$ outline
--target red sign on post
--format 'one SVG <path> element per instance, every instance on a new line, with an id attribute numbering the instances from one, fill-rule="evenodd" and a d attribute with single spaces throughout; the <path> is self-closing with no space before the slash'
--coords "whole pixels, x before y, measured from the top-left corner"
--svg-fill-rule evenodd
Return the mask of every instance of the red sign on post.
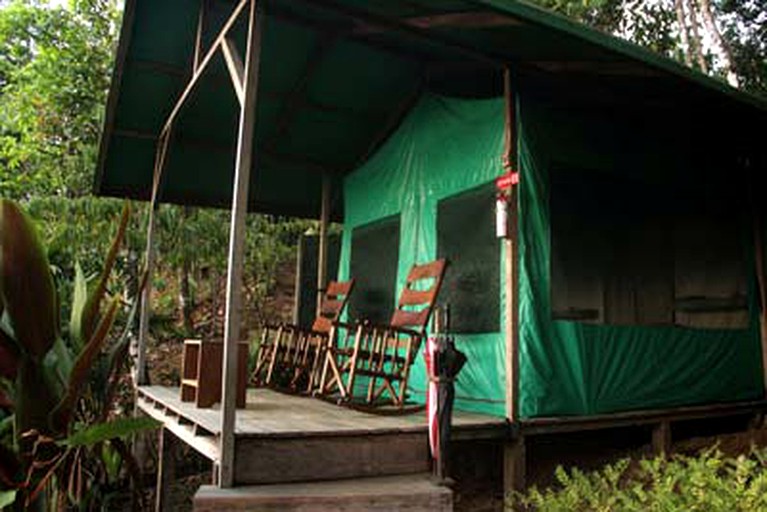
<path id="1" fill-rule="evenodd" d="M 496 178 L 495 183 L 498 190 L 501 191 L 507 190 L 511 188 L 519 183 L 519 173 L 514 171 L 510 171 Z"/>

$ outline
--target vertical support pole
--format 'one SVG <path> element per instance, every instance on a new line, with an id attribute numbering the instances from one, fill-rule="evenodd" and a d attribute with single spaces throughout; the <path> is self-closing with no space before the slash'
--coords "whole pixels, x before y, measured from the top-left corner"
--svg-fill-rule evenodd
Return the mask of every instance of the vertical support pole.
<path id="1" fill-rule="evenodd" d="M 657 455 L 661 455 L 670 453 L 672 445 L 671 425 L 669 421 L 664 420 L 653 426 L 652 437 L 652 442 L 653 452 Z"/>
<path id="2" fill-rule="evenodd" d="M 175 480 L 175 455 L 177 443 L 177 438 L 168 430 L 164 428 L 160 428 L 158 432 L 158 454 L 157 475 L 155 505 L 155 512 L 164 512 L 172 510 L 171 504 L 165 501 L 169 495 L 171 485 Z"/>
<path id="3" fill-rule="evenodd" d="M 506 291 L 505 312 L 506 372 L 506 392 L 505 396 L 507 420 L 514 422 L 517 416 L 518 382 L 518 309 L 517 305 L 518 297 L 518 199 L 517 186 L 513 186 L 509 200 L 509 212 L 510 236 L 504 239 L 504 271 Z M 516 143 L 516 110 L 510 70 L 506 68 L 504 72 L 504 83 L 506 116 L 505 125 L 505 150 L 503 160 L 504 167 L 506 171 L 518 170 Z"/>
<path id="4" fill-rule="evenodd" d="M 145 261 L 147 277 L 142 294 L 140 313 L 136 366 L 137 370 L 136 377 L 136 384 L 141 385 L 147 384 L 146 363 L 146 346 L 149 334 L 149 325 L 151 314 L 152 277 L 155 264 L 155 242 L 157 201 L 162 181 L 162 175 L 170 138 L 170 131 L 160 134 L 156 151 L 152 190 L 147 231 L 147 240 Z"/>
<path id="5" fill-rule="evenodd" d="M 526 484 L 526 440 L 523 434 L 519 434 L 519 437 L 507 443 L 504 450 L 504 494 L 507 498 L 513 492 L 521 492 L 525 490 Z"/>
<path id="6" fill-rule="evenodd" d="M 302 271 L 305 246 L 305 238 L 303 234 L 299 239 L 296 258 L 296 273 L 294 289 L 294 300 L 292 316 L 292 324 L 296 326 L 300 324 L 300 314 L 301 294 L 303 279 Z"/>
<path id="7" fill-rule="evenodd" d="M 760 217 L 759 211 L 754 207 L 752 209 L 754 217 L 753 224 L 754 228 L 755 263 L 760 303 L 759 317 L 760 323 L 761 345 L 763 372 L 763 380 L 764 396 L 767 397 L 767 282 L 765 282 L 765 269 L 763 237 L 762 232 L 763 226 Z"/>
<path id="8" fill-rule="evenodd" d="M 253 147 L 255 126 L 260 56 L 261 16 L 261 4 L 255 0 L 250 0 L 247 47 L 244 75 L 244 100 L 241 104 L 230 232 L 226 302 L 226 317 L 224 339 L 224 365 L 222 373 L 222 394 L 219 475 L 219 486 L 226 488 L 234 485 L 236 396 L 238 368 L 238 346 L 240 339 L 241 295 L 242 271 L 244 255 L 245 224 L 248 205 L 248 196 L 251 170 L 253 162 Z"/>
<path id="9" fill-rule="evenodd" d="M 320 218 L 317 269 L 317 316 L 321 313 L 320 309 L 325 288 L 327 284 L 327 263 L 328 241 L 328 230 L 330 213 L 331 191 L 331 179 L 329 173 L 324 173 L 322 183 L 321 214 Z"/>
<path id="10" fill-rule="evenodd" d="M 518 361 L 519 357 L 518 300 L 518 186 L 513 186 L 509 198 L 509 214 L 510 236 L 504 239 L 504 271 L 506 292 L 505 311 L 506 371 L 506 416 L 509 422 L 515 422 L 518 417 Z M 516 439 L 507 440 L 504 447 L 504 491 L 507 496 L 512 492 L 525 490 L 526 482 L 526 441 L 524 435 L 520 433 Z M 511 70 L 507 67 L 504 72 L 505 120 L 505 148 L 503 162 L 505 171 L 519 171 L 517 149 L 517 124 L 515 96 L 513 89 Z"/>

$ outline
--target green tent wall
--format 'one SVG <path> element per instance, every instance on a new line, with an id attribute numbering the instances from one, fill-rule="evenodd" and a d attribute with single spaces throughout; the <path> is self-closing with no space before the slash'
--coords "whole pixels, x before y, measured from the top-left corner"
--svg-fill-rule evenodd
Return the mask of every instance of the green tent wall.
<path id="1" fill-rule="evenodd" d="M 762 394 L 761 350 L 755 304 L 751 299 L 749 328 L 741 329 L 697 329 L 674 326 L 634 326 L 594 325 L 552 319 L 550 299 L 550 219 L 548 207 L 548 175 L 556 157 L 577 165 L 640 173 L 658 185 L 678 179 L 670 171 L 685 167 L 685 145 L 678 144 L 680 126 L 650 129 L 583 111 L 550 106 L 523 91 L 517 100 L 521 181 L 519 199 L 520 288 L 519 411 L 520 418 L 562 415 L 582 415 L 759 398 Z M 344 183 L 345 212 L 340 273 L 342 279 L 349 277 L 352 232 L 355 228 L 400 213 L 401 225 L 397 283 L 398 296 L 410 265 L 436 258 L 436 210 L 440 200 L 491 181 L 501 173 L 504 129 L 504 99 L 458 99 L 426 94 L 403 122 L 398 130 L 371 159 L 347 177 Z M 457 408 L 505 415 L 505 347 L 502 318 L 499 332 L 455 336 L 459 348 L 468 355 L 468 363 L 457 381 Z M 422 357 L 418 358 L 410 382 L 412 399 L 422 401 L 426 383 Z M 505 283 L 501 282 L 501 316 L 503 308 Z M 632 165 L 620 165 L 629 155 Z M 504 257 L 498 244 L 499 266 Z"/>

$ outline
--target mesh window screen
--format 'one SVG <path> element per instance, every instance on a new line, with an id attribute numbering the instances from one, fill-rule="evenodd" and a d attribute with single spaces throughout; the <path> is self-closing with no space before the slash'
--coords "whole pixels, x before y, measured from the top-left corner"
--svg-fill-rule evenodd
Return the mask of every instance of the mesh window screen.
<path id="1" fill-rule="evenodd" d="M 550 200 L 551 224 L 551 289 L 552 313 L 555 319 L 623 325 L 663 325 L 673 323 L 673 277 L 674 257 L 668 224 L 670 202 L 665 191 L 609 173 L 568 168 L 552 170 Z"/>
<path id="2" fill-rule="evenodd" d="M 439 258 L 447 258 L 449 262 L 440 296 L 440 304 L 450 306 L 450 331 L 457 333 L 473 333 L 496 332 L 500 329 L 500 263 L 499 242 L 495 234 L 495 186 L 491 183 L 439 202 L 437 216 L 437 250 Z"/>
<path id="3" fill-rule="evenodd" d="M 747 293 L 743 238 L 735 208 L 717 203 L 717 198 L 706 198 L 706 192 L 686 186 L 683 194 L 670 185 L 650 185 L 607 173 L 563 168 L 552 172 L 550 199 L 551 225 L 551 288 L 552 312 L 555 319 L 622 325 L 677 325 L 700 328 L 745 328 L 748 324 Z"/>
<path id="4" fill-rule="evenodd" d="M 356 281 L 355 288 L 350 297 L 349 306 L 349 314 L 351 320 L 366 319 L 376 323 L 388 323 L 394 308 L 400 232 L 400 216 L 395 216 L 353 229 L 352 236 L 350 274 Z"/>

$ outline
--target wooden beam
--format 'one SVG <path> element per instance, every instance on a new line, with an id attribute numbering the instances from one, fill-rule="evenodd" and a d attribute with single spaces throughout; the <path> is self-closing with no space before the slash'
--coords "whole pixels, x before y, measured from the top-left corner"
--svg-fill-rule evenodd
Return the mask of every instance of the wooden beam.
<path id="1" fill-rule="evenodd" d="M 336 36 L 332 34 L 324 34 L 322 38 L 314 45 L 307 59 L 307 64 L 302 74 L 291 91 L 283 102 L 283 107 L 277 118 L 276 125 L 268 142 L 264 145 L 269 149 L 273 150 L 288 127 L 305 103 L 308 87 L 311 80 L 319 68 L 322 62 L 324 57 L 332 47 L 336 40 Z"/>
<path id="2" fill-rule="evenodd" d="M 630 427 L 641 425 L 651 425 L 663 420 L 675 422 L 720 417 L 745 415 L 767 411 L 767 401 L 761 400 L 698 406 L 692 406 L 663 409 L 634 411 L 587 416 L 553 417 L 528 419 L 518 421 L 520 431 L 526 435 L 556 434 L 560 433 Z"/>
<path id="3" fill-rule="evenodd" d="M 672 446 L 671 422 L 667 420 L 662 420 L 653 427 L 652 436 L 652 445 L 655 455 L 659 455 L 670 454 Z"/>
<path id="4" fill-rule="evenodd" d="M 450 50 L 468 59 L 486 63 L 501 67 L 507 63 L 508 58 L 489 54 L 442 34 L 437 34 L 421 28 L 409 25 L 398 19 L 374 14 L 364 10 L 353 8 L 332 0 L 285 0 L 289 3 L 299 2 L 321 8 L 346 18 L 364 26 L 376 27 L 382 30 L 397 32 L 412 38 L 435 44 Z"/>
<path id="5" fill-rule="evenodd" d="M 248 204 L 250 177 L 253 160 L 253 148 L 255 127 L 261 44 L 263 10 L 261 1 L 247 0 L 249 4 L 248 36 L 244 76 L 244 100 L 241 106 L 230 229 L 230 236 L 226 301 L 226 317 L 224 339 L 224 367 L 222 373 L 222 392 L 219 485 L 224 488 L 233 486 L 235 479 L 235 426 L 238 362 L 238 350 L 240 339 L 242 268 L 244 259 L 245 225 Z"/>
<path id="6" fill-rule="evenodd" d="M 525 25 L 520 20 L 486 11 L 465 11 L 457 12 L 417 16 L 400 19 L 402 23 L 411 27 L 427 30 L 444 28 L 465 29 L 482 29 Z M 384 33 L 383 29 L 378 26 L 363 25 L 354 31 L 354 34 L 373 34 Z"/>
<path id="7" fill-rule="evenodd" d="M 767 397 L 767 278 L 765 271 L 763 226 L 757 209 L 752 207 L 753 215 L 753 225 L 754 235 L 753 235 L 755 250 L 754 256 L 758 290 L 760 301 L 760 307 L 759 312 L 761 343 L 764 397 Z"/>
<path id="8" fill-rule="evenodd" d="M 506 416 L 512 423 L 517 419 L 519 339 L 518 298 L 519 289 L 518 284 L 518 187 L 514 185 L 509 198 L 509 214 L 510 236 L 504 240 L 504 250 L 506 298 L 505 325 L 506 359 Z M 503 167 L 506 171 L 519 171 L 517 149 L 517 121 L 515 104 L 516 100 L 513 88 L 511 71 L 507 68 L 504 73 L 505 119 L 505 125 Z"/>
<path id="9" fill-rule="evenodd" d="M 504 447 L 504 467 L 503 471 L 504 487 L 504 493 L 507 497 L 511 492 L 521 492 L 525 490 L 526 486 L 526 469 L 527 463 L 526 458 L 526 440 L 524 436 L 519 437 L 506 443 Z"/>
<path id="10" fill-rule="evenodd" d="M 170 495 L 171 486 L 175 480 L 175 454 L 178 441 L 176 437 L 166 428 L 160 428 L 158 432 L 157 463 L 157 477 L 155 499 L 155 512 L 172 512 L 177 504 L 171 502 Z"/>
<path id="11" fill-rule="evenodd" d="M 153 180 L 151 198 L 149 206 L 145 260 L 145 270 L 148 276 L 142 294 L 139 323 L 139 333 L 137 347 L 136 374 L 136 384 L 141 385 L 147 384 L 146 361 L 146 348 L 149 335 L 151 312 L 152 279 L 155 265 L 155 250 L 156 212 L 158 204 L 158 199 L 162 182 L 163 172 L 170 140 L 170 132 L 166 134 L 158 140 L 153 173 Z"/>
<path id="12" fill-rule="evenodd" d="M 319 233 L 317 273 L 317 291 L 316 306 L 317 316 L 321 311 L 322 300 L 327 283 L 327 273 L 328 233 L 331 203 L 331 178 L 329 174 L 325 173 L 322 181 L 321 214 L 319 224 Z"/>
<path id="13" fill-rule="evenodd" d="M 234 42 L 231 38 L 227 37 L 223 40 L 222 48 L 225 60 L 237 98 L 241 106 L 244 104 L 244 65 Z"/>
<path id="14" fill-rule="evenodd" d="M 205 70 L 222 46 L 229 32 L 239 18 L 245 7 L 249 4 L 251 0 L 241 0 L 234 10 L 232 14 L 225 24 L 214 42 L 210 48 L 187 84 L 166 120 L 161 133 L 168 132 L 173 124 L 175 119 L 191 93 L 196 86 Z"/>
<path id="15" fill-rule="evenodd" d="M 206 18 L 206 12 L 208 9 L 209 0 L 200 0 L 200 7 L 198 17 L 198 22 L 195 41 L 195 49 L 193 59 L 193 73 L 197 72 L 199 68 L 203 51 L 203 37 Z"/>

